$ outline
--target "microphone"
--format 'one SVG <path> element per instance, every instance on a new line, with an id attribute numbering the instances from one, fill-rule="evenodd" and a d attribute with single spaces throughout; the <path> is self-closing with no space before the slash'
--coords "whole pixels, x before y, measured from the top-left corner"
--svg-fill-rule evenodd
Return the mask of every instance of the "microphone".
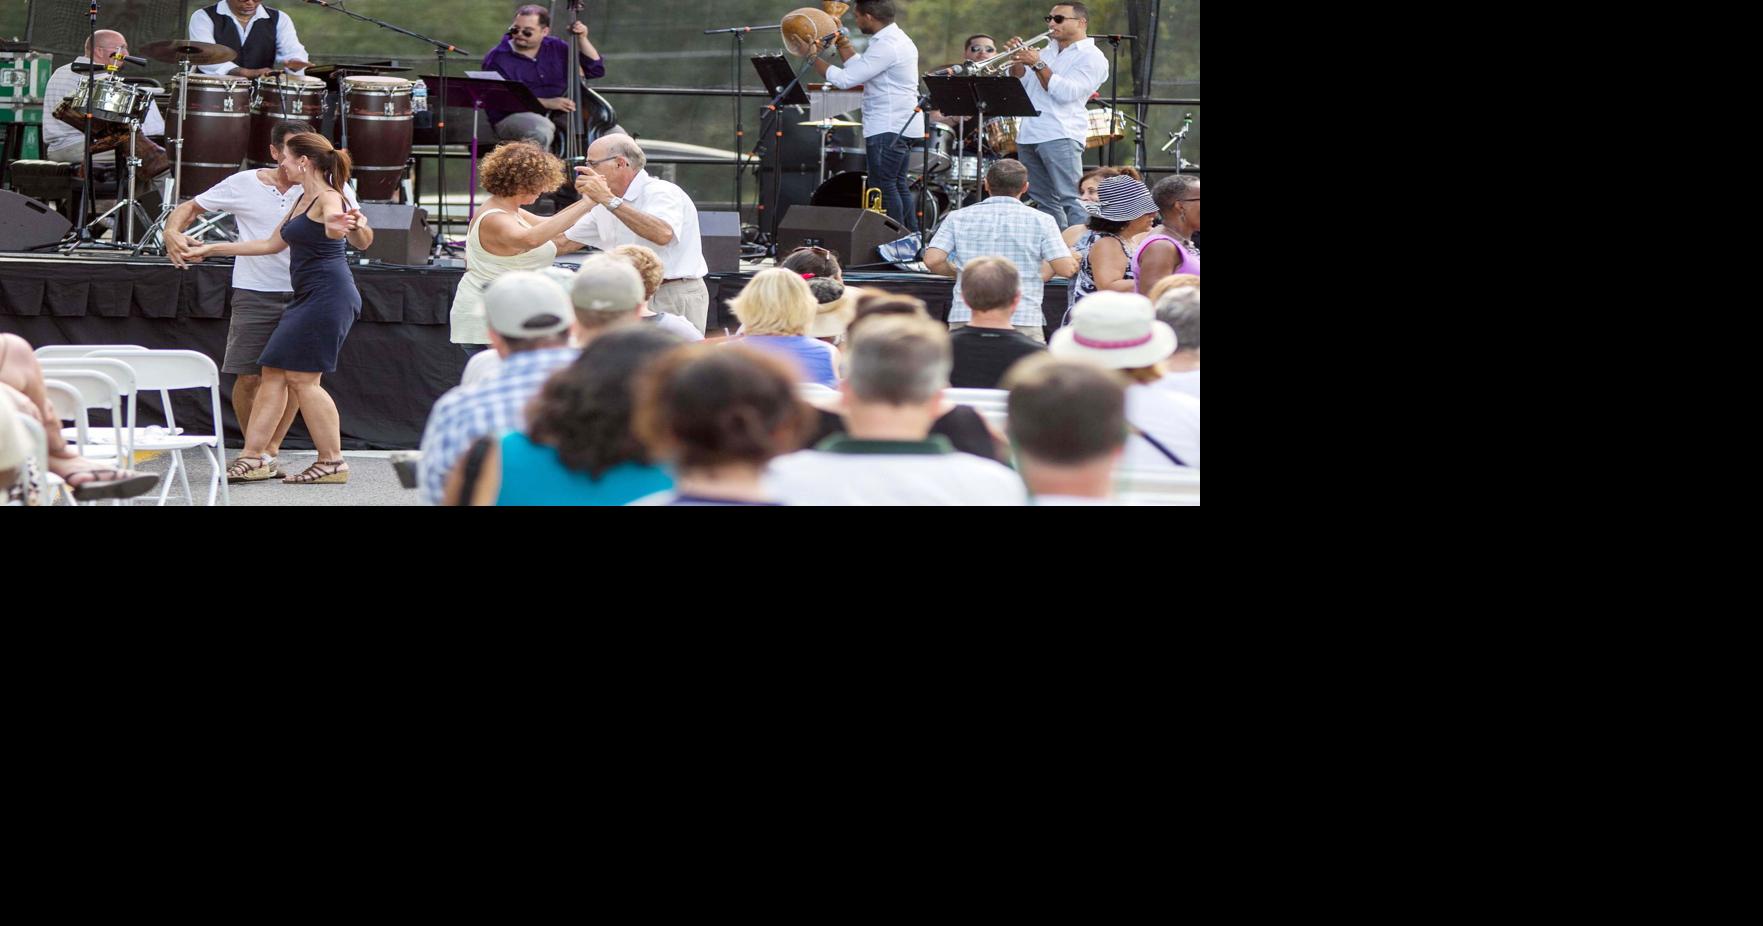
<path id="1" fill-rule="evenodd" d="M 1106 34 L 1098 37 L 1106 39 L 1111 42 L 1117 42 L 1123 40 L 1127 40 L 1136 41 L 1137 35 L 1119 34 Z"/>
<path id="2" fill-rule="evenodd" d="M 149 60 L 144 57 L 129 55 L 124 55 L 121 59 L 127 63 L 139 66 L 146 66 Z"/>
<path id="3" fill-rule="evenodd" d="M 836 42 L 836 41 L 840 34 L 836 32 L 822 38 L 823 45 L 829 46 Z"/>

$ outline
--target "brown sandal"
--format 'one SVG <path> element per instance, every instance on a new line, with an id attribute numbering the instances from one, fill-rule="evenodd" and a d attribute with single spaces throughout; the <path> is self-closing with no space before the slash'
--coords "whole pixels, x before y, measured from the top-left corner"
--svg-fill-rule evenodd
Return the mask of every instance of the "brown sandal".
<path id="1" fill-rule="evenodd" d="M 280 475 L 273 465 L 273 458 L 266 456 L 258 457 L 240 456 L 227 468 L 227 480 L 232 483 L 268 480 Z"/>
<path id="2" fill-rule="evenodd" d="M 286 484 L 338 484 L 347 482 L 349 473 L 347 461 L 317 461 L 299 474 L 284 477 L 282 481 Z"/>

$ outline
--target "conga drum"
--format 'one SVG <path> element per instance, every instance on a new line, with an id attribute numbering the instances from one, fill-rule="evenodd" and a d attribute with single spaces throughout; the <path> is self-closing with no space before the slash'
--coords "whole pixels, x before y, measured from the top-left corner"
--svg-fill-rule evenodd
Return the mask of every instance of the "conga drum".
<path id="1" fill-rule="evenodd" d="M 269 150 L 274 126 L 285 121 L 304 121 L 312 125 L 315 131 L 321 129 L 326 82 L 318 78 L 285 74 L 258 78 L 255 82 L 256 94 L 251 104 L 251 133 L 247 158 L 254 166 L 271 166 Z"/>
<path id="2" fill-rule="evenodd" d="M 188 78 L 188 110 L 182 121 L 182 171 L 177 192 L 180 199 L 199 195 L 242 168 L 250 137 L 250 80 L 230 75 L 193 75 Z M 178 115 L 179 92 L 175 84 L 168 96 L 167 128 L 175 144 L 181 130 Z"/>
<path id="3" fill-rule="evenodd" d="M 386 201 L 394 198 L 411 151 L 414 127 L 412 105 L 413 84 L 407 80 L 391 77 L 363 75 L 342 78 L 346 137 L 359 197 L 362 201 Z"/>

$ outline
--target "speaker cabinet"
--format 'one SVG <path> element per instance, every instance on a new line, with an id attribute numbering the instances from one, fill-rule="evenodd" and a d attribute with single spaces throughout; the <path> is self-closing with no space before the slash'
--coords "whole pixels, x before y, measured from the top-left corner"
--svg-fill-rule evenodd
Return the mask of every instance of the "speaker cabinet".
<path id="1" fill-rule="evenodd" d="M 8 190 L 0 190 L 0 251 L 21 251 L 34 247 L 48 245 L 58 242 L 71 230 L 71 221 L 39 201 Z"/>
<path id="2" fill-rule="evenodd" d="M 698 213 L 703 256 L 710 272 L 739 272 L 741 230 L 738 213 L 731 211 L 706 211 Z"/>
<path id="3" fill-rule="evenodd" d="M 882 214 L 867 210 L 854 208 L 798 205 L 791 208 L 781 221 L 777 232 L 778 254 L 784 255 L 801 246 L 819 246 L 838 253 L 842 266 L 849 267 L 882 262 L 878 246 L 911 234 L 903 225 Z"/>
<path id="4" fill-rule="evenodd" d="M 368 258 L 392 264 L 428 266 L 433 243 L 433 234 L 426 222 L 427 216 L 426 210 L 409 204 L 395 204 L 363 202 L 359 207 L 374 231 L 374 244 L 364 253 Z"/>

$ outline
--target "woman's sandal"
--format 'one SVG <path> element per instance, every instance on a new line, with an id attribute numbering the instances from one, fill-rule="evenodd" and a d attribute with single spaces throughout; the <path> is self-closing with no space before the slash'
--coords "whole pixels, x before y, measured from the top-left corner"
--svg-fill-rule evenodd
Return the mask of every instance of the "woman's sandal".
<path id="1" fill-rule="evenodd" d="M 128 470 L 106 468 L 80 471 L 69 474 L 64 480 L 77 501 L 131 498 L 146 493 L 158 485 L 159 476 Z"/>
<path id="2" fill-rule="evenodd" d="M 227 470 L 228 483 L 235 483 L 268 480 L 282 475 L 273 464 L 273 458 L 265 455 L 260 457 L 242 456 L 234 460 Z"/>
<path id="3" fill-rule="evenodd" d="M 282 481 L 286 484 L 335 484 L 347 482 L 349 473 L 347 461 L 317 461 L 299 474 L 284 477 Z"/>

